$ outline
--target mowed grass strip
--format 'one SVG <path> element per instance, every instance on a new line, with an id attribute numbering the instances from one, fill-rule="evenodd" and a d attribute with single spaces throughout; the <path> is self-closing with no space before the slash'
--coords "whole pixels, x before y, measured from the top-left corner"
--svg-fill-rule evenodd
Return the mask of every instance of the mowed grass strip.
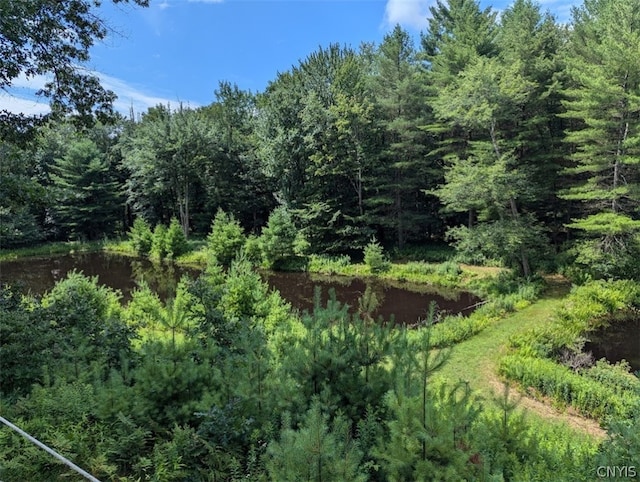
<path id="1" fill-rule="evenodd" d="M 488 404 L 500 394 L 503 386 L 497 374 L 497 364 L 501 357 L 506 354 L 509 338 L 514 334 L 547 324 L 552 322 L 554 313 L 564 302 L 564 289 L 552 286 L 547 295 L 525 309 L 509 315 L 494 323 L 475 336 L 452 347 L 450 357 L 442 368 L 434 376 L 434 380 L 443 380 L 453 383 L 463 380 Z M 604 432 L 596 422 L 567 412 L 560 412 L 549 404 L 526 397 L 522 397 L 520 407 L 528 412 L 529 417 L 537 422 L 553 426 L 564 425 L 576 432 L 600 438 L 604 436 Z M 510 394 L 516 399 L 522 396 L 513 388 Z"/>

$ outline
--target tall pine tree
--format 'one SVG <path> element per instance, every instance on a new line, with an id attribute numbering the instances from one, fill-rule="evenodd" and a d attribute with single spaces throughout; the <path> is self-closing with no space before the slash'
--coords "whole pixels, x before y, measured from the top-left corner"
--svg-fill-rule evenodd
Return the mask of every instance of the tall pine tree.
<path id="1" fill-rule="evenodd" d="M 564 198 L 580 203 L 579 215 L 568 226 L 583 233 L 585 241 L 578 248 L 578 262 L 593 267 L 599 276 L 629 275 L 636 270 L 640 224 L 638 209 L 640 198 L 640 65 L 634 61 L 640 48 L 640 0 L 587 0 L 582 7 L 574 11 L 574 24 L 567 63 L 572 83 L 566 103 L 566 117 L 577 121 L 576 127 L 567 133 L 567 140 L 574 148 L 573 160 L 575 164 L 565 172 L 574 178 L 575 184 L 561 193 Z"/>

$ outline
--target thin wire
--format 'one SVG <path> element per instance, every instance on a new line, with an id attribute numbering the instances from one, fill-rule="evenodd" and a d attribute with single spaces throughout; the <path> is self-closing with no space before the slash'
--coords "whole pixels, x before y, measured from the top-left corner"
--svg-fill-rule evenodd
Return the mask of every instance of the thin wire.
<path id="1" fill-rule="evenodd" d="M 1 422 L 33 443 L 49 453 L 72 469 L 74 470 L 83 476 L 88 480 L 92 482 L 99 482 L 101 481 L 87 472 L 53 450 L 38 440 L 22 430 L 1 416 L 0 417 L 0 422 Z"/>

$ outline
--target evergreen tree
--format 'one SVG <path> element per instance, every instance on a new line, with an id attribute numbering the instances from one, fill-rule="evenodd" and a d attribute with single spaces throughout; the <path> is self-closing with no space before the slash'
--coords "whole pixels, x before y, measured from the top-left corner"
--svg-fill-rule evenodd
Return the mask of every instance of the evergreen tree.
<path id="1" fill-rule="evenodd" d="M 526 173 L 530 195 L 521 200 L 521 205 L 536 213 L 536 217 L 546 225 L 558 250 L 564 230 L 562 223 L 567 221 L 568 203 L 558 198 L 556 191 L 561 181 L 559 172 L 564 164 L 567 150 L 563 144 L 564 122 L 558 115 L 565 110 L 562 103 L 565 73 L 561 52 L 566 43 L 566 33 L 555 21 L 551 15 L 541 13 L 541 6 L 530 0 L 517 0 L 501 15 L 495 43 L 499 50 L 498 57 L 503 65 L 517 65 L 519 73 L 529 84 L 526 101 L 522 103 L 521 108 L 511 114 L 507 122 L 500 127 L 513 149 L 518 167 Z"/>
<path id="2" fill-rule="evenodd" d="M 272 442 L 268 449 L 267 469 L 272 480 L 321 482 L 340 481 L 364 481 L 368 478 L 359 465 L 362 456 L 357 441 L 352 439 L 348 421 L 340 415 L 329 425 L 328 416 L 323 413 L 321 403 L 316 400 L 312 404 L 298 430 L 284 425 L 278 441 Z M 285 424 L 291 420 L 285 417 Z"/>
<path id="3" fill-rule="evenodd" d="M 568 226 L 584 234 L 584 242 L 579 245 L 577 262 L 589 266 L 600 276 L 621 276 L 638 275 L 634 265 L 639 248 L 636 237 L 640 230 L 638 185 L 640 178 L 638 167 L 638 150 L 640 135 L 640 68 L 630 60 L 640 48 L 640 5 L 639 1 L 605 0 L 591 0 L 574 11 L 574 24 L 567 63 L 572 85 L 567 92 L 566 117 L 577 121 L 576 127 L 567 132 L 567 139 L 574 147 L 574 166 L 565 171 L 575 179 L 574 185 L 561 193 L 563 198 L 581 203 L 576 218 Z"/>
<path id="4" fill-rule="evenodd" d="M 219 264 L 225 266 L 229 266 L 233 260 L 240 252 L 245 240 L 242 230 L 238 221 L 231 215 L 219 209 L 212 224 L 211 230 L 207 238 L 207 249 Z"/>
<path id="5" fill-rule="evenodd" d="M 408 239 L 419 239 L 431 234 L 437 234 L 436 203 L 426 197 L 421 189 L 436 186 L 442 175 L 441 167 L 426 155 L 433 149 L 433 138 L 422 128 L 431 121 L 431 113 L 426 100 L 426 77 L 419 64 L 411 38 L 399 25 L 391 33 L 385 36 L 374 60 L 374 74 L 371 79 L 372 89 L 377 105 L 376 117 L 380 126 L 381 142 L 379 148 L 378 163 L 374 172 L 367 204 L 371 220 L 387 229 L 395 237 L 395 246 L 402 248 Z"/>
<path id="6" fill-rule="evenodd" d="M 98 239 L 101 235 L 112 233 L 119 218 L 122 203 L 118 191 L 118 184 L 112 175 L 103 153 L 99 151 L 95 143 L 88 139 L 79 139 L 72 143 L 63 157 L 56 159 L 53 169 L 52 179 L 58 194 L 58 214 L 61 226 L 74 238 Z"/>

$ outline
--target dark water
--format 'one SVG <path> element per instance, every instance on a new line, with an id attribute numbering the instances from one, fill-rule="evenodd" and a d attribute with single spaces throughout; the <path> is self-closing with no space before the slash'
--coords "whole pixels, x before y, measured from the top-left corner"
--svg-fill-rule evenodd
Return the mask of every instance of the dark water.
<path id="1" fill-rule="evenodd" d="M 613 323 L 607 327 L 590 334 L 589 337 L 590 341 L 585 344 L 584 350 L 592 352 L 595 360 L 604 358 L 611 362 L 617 362 L 624 359 L 630 364 L 633 371 L 640 371 L 640 319 L 636 319 Z"/>
<path id="2" fill-rule="evenodd" d="M 376 280 L 369 283 L 379 303 L 379 307 L 374 313 L 375 317 L 381 316 L 385 320 L 389 320 L 394 314 L 396 322 L 414 324 L 420 319 L 425 319 L 432 301 L 436 302 L 438 310 L 442 313 L 460 313 L 466 315 L 473 311 L 480 299 L 471 293 L 432 289 L 422 286 L 422 292 L 406 289 Z M 363 279 L 343 277 L 332 277 L 301 273 L 268 273 L 265 277 L 271 287 L 278 289 L 283 297 L 288 300 L 296 307 L 302 310 L 311 310 L 313 305 L 315 286 L 320 286 L 322 294 L 322 304 L 326 303 L 330 288 L 335 290 L 337 299 L 355 309 L 358 307 L 358 300 L 364 293 L 367 287 L 367 282 Z M 413 286 L 415 290 L 420 286 Z"/>
<path id="3" fill-rule="evenodd" d="M 27 259 L 0 263 L 0 281 L 21 284 L 35 295 L 42 294 L 51 289 L 57 281 L 65 277 L 68 272 L 74 270 L 81 271 L 88 276 L 97 276 L 100 283 L 122 291 L 124 301 L 130 300 L 130 293 L 142 279 L 163 298 L 172 296 L 179 279 L 184 273 L 196 277 L 199 270 L 190 270 L 164 264 L 155 264 L 145 260 L 101 253 L 89 253 L 34 259 Z M 480 299 L 469 293 L 441 290 L 420 286 L 405 289 L 402 285 L 377 282 L 371 284 L 380 306 L 373 314 L 387 320 L 394 314 L 396 322 L 413 323 L 425 318 L 432 300 L 437 303 L 438 309 L 450 313 L 469 314 Z M 367 283 L 360 279 L 311 275 L 304 273 L 283 273 L 263 272 L 262 276 L 272 288 L 279 290 L 282 296 L 298 309 L 313 309 L 314 286 L 322 287 L 323 303 L 327 301 L 329 289 L 334 288 L 338 300 L 353 307 L 358 307 L 358 299 L 365 291 Z"/>
<path id="4" fill-rule="evenodd" d="M 138 286 L 139 281 L 144 281 L 163 299 L 173 296 L 178 281 L 183 274 L 189 273 L 195 276 L 198 271 L 184 269 L 173 265 L 154 263 L 144 259 L 140 259 L 102 253 L 87 253 L 43 258 L 32 258 L 0 263 L 0 282 L 20 285 L 35 295 L 43 294 L 51 289 L 57 281 L 64 278 L 68 272 L 75 270 L 91 277 L 97 276 L 99 283 L 121 291 L 124 301 L 129 301 L 131 292 Z"/>

